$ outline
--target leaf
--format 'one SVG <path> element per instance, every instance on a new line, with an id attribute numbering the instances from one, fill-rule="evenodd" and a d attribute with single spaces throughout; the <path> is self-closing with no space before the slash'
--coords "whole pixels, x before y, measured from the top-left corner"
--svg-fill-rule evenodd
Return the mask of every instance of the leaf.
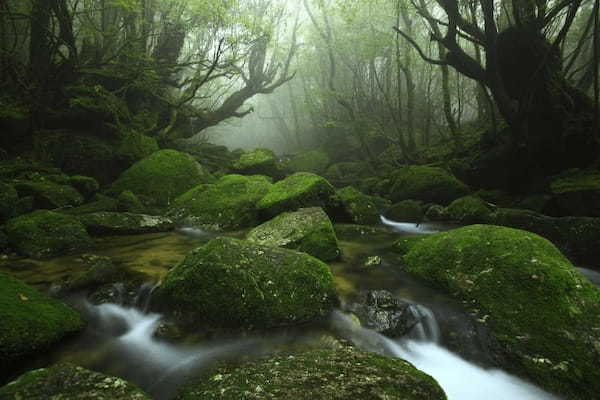
<path id="1" fill-rule="evenodd" d="M 21 293 L 18 293 L 19 298 L 23 301 L 26 301 L 30 299 Z"/>

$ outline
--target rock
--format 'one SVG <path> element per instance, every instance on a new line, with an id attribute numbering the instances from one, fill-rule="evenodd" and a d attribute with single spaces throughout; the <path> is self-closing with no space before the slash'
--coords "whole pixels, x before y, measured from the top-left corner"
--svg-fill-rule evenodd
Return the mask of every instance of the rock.
<path id="1" fill-rule="evenodd" d="M 417 234 L 415 235 L 404 235 L 394 242 L 392 246 L 392 250 L 397 253 L 403 255 L 409 252 L 412 247 L 427 237 L 427 235 Z"/>
<path id="2" fill-rule="evenodd" d="M 503 367 L 519 375 L 527 377 L 547 390 L 556 392 L 568 398 L 586 399 L 593 398 L 600 389 L 600 373 L 595 366 L 600 358 L 600 348 L 594 345 L 600 341 L 600 291 L 573 267 L 554 245 L 537 235 L 516 229 L 485 225 L 474 225 L 447 232 L 428 236 L 413 246 L 404 258 L 407 270 L 470 305 L 480 321 L 485 321 L 508 361 Z"/>
<path id="3" fill-rule="evenodd" d="M 384 199 L 364 194 L 351 186 L 347 186 L 342 189 L 337 190 L 337 194 L 339 197 L 347 214 L 350 215 L 351 222 L 358 224 L 378 224 L 380 221 L 380 210 L 390 204 Z"/>
<path id="4" fill-rule="evenodd" d="M 313 207 L 322 207 L 332 220 L 336 221 L 348 219 L 346 214 L 342 208 L 340 200 L 336 194 L 335 190 L 327 180 L 315 174 L 304 172 L 298 172 L 274 184 L 267 194 L 258 202 L 258 208 L 260 213 L 264 219 L 272 218 L 286 211 L 294 211 L 300 208 Z"/>
<path id="5" fill-rule="evenodd" d="M 68 178 L 68 184 L 76 189 L 79 193 L 83 195 L 85 199 L 91 199 L 99 190 L 100 186 L 97 180 L 91 177 L 77 175 Z"/>
<path id="6" fill-rule="evenodd" d="M 81 223 L 76 217 L 46 210 L 39 210 L 32 213 L 23 215 L 10 220 L 6 223 L 5 230 L 12 248 L 21 254 L 35 258 L 43 258 L 61 255 L 67 252 L 91 248 L 94 244 Z"/>
<path id="7" fill-rule="evenodd" d="M 286 163 L 286 167 L 293 172 L 310 172 L 318 175 L 323 174 L 330 163 L 330 159 L 326 152 L 314 150 L 299 154 L 294 156 Z"/>
<path id="8" fill-rule="evenodd" d="M 120 378 L 109 376 L 68 363 L 54 364 L 47 368 L 39 369 L 28 372 L 0 389 L 0 398 L 7 399 L 55 399 L 84 400 L 92 399 L 99 400 L 150 400 L 150 397 L 143 392 L 135 385 Z"/>
<path id="9" fill-rule="evenodd" d="M 278 159 L 274 152 L 268 149 L 255 149 L 257 150 L 242 154 L 240 158 L 232 164 L 232 171 L 239 174 L 248 175 L 264 175 L 269 176 L 275 179 L 280 179 L 283 175 Z"/>
<path id="10" fill-rule="evenodd" d="M 190 189 L 200 184 L 213 182 L 213 177 L 197 162 L 190 155 L 173 150 L 160 150 L 136 163 L 124 172 L 112 185 L 108 193 L 115 196 L 126 190 L 130 190 L 138 196 L 146 198 L 150 202 L 162 207 L 167 206 L 176 198 Z"/>
<path id="11" fill-rule="evenodd" d="M 404 301 L 385 290 L 373 290 L 365 292 L 359 303 L 353 303 L 348 306 L 348 310 L 355 314 L 360 319 L 361 325 L 390 337 L 400 337 L 408 333 L 419 321 L 419 317 L 413 312 L 411 304 Z"/>
<path id="12" fill-rule="evenodd" d="M 134 281 L 140 285 L 143 281 L 144 275 L 138 272 L 129 269 L 121 264 L 115 264 L 109 257 L 94 257 L 89 268 L 84 271 L 71 278 L 60 288 L 67 291 L 76 291 L 84 289 L 96 289 L 101 286 L 121 282 L 130 282 Z"/>
<path id="13" fill-rule="evenodd" d="M 185 325 L 197 326 L 203 322 L 221 327 L 243 329 L 267 329 L 273 327 L 305 323 L 328 314 L 337 303 L 334 281 L 328 266 L 312 256 L 287 249 L 263 246 L 231 238 L 219 237 L 191 252 L 177 265 L 168 272 L 161 286 L 154 293 L 153 304 L 166 310 Z"/>
<path id="14" fill-rule="evenodd" d="M 285 399 L 308 400 L 351 399 L 428 400 L 446 400 L 446 395 L 434 379 L 403 360 L 360 351 L 348 346 L 338 349 L 322 349 L 287 355 L 277 355 L 270 358 L 245 363 L 237 367 L 224 367 L 216 371 L 210 376 L 192 383 L 179 393 L 177 400 L 243 399 Z"/>
<path id="15" fill-rule="evenodd" d="M 213 185 L 200 185 L 183 194 L 174 201 L 167 214 L 176 220 L 215 231 L 224 230 L 232 230 L 256 225 L 259 221 L 258 201 L 266 195 L 272 186 L 270 178 L 263 176 L 226 175 Z"/>
<path id="16" fill-rule="evenodd" d="M 466 196 L 455 200 L 446 208 L 445 215 L 458 222 L 464 223 L 479 222 L 485 221 L 494 209 L 487 203 L 476 196 Z"/>
<path id="17" fill-rule="evenodd" d="M 76 190 L 72 187 L 67 185 L 61 185 L 48 181 L 18 181 L 14 185 L 20 197 L 33 196 L 34 200 L 34 207 L 38 209 L 53 209 L 79 205 L 83 204 L 84 200 L 83 196 Z"/>
<path id="18" fill-rule="evenodd" d="M 187 152 L 193 156 L 196 160 L 215 174 L 225 174 L 229 172 L 233 163 L 238 160 L 243 153 L 243 151 L 239 154 L 229 151 L 227 147 L 206 142 L 199 143 L 188 139 L 180 139 L 173 142 L 172 145 L 174 149 Z"/>
<path id="19" fill-rule="evenodd" d="M 600 171 L 592 170 L 579 170 L 575 169 L 563 174 L 555 179 L 550 184 L 550 189 L 552 196 L 551 204 L 547 206 L 553 216 L 577 216 L 600 217 Z"/>
<path id="20" fill-rule="evenodd" d="M 96 194 L 91 202 L 82 205 L 78 207 L 68 208 L 60 211 L 63 213 L 73 215 L 79 215 L 91 213 L 102 212 L 117 211 L 119 207 L 119 203 L 116 199 L 100 194 Z"/>
<path id="21" fill-rule="evenodd" d="M 384 216 L 394 221 L 401 222 L 414 222 L 419 223 L 423 221 L 425 216 L 426 205 L 422 201 L 412 200 L 404 200 L 393 205 L 385 211 Z"/>
<path id="22" fill-rule="evenodd" d="M 117 198 L 117 207 L 119 211 L 143 214 L 146 212 L 146 208 L 144 207 L 142 203 L 139 199 L 132 191 L 126 190 L 121 193 Z"/>
<path id="23" fill-rule="evenodd" d="M 438 167 L 420 166 L 404 166 L 399 168 L 393 173 L 390 197 L 393 201 L 398 202 L 404 200 L 420 200 L 426 202 L 445 205 L 458 198 L 468 193 L 468 187 L 446 171 Z"/>
<path id="24" fill-rule="evenodd" d="M 135 131 L 129 131 L 121 141 L 116 151 L 116 155 L 123 160 L 129 165 L 143 159 L 160 150 L 159 146 L 155 138 L 143 134 Z"/>
<path id="25" fill-rule="evenodd" d="M 367 178 L 373 175 L 371 166 L 364 162 L 360 162 L 348 161 L 346 162 L 341 162 L 331 165 L 324 174 L 324 177 L 337 187 L 341 187 L 355 184 L 355 183 L 363 178 Z"/>
<path id="26" fill-rule="evenodd" d="M 15 188 L 11 185 L 4 183 L 0 182 L 0 204 L 2 204 L 2 207 L 0 207 L 0 223 L 5 221 L 15 216 L 16 216 L 16 210 L 19 199 L 18 193 Z"/>
<path id="27" fill-rule="evenodd" d="M 340 254 L 336 236 L 331 221 L 325 212 L 319 207 L 298 209 L 298 211 L 283 213 L 253 229 L 247 235 L 246 240 L 262 245 L 284 247 L 306 253 L 318 258 L 323 261 L 330 261 L 338 258 Z"/>
<path id="28" fill-rule="evenodd" d="M 93 235 L 114 235 L 137 234 L 172 231 L 175 227 L 174 223 L 171 219 L 164 217 L 130 213 L 126 212 L 98 212 L 79 215 L 79 219 L 89 233 Z"/>
<path id="29" fill-rule="evenodd" d="M 0 381 L 14 373 L 16 367 L 15 363 L 23 361 L 27 357 L 36 356 L 58 342 L 66 336 L 79 331 L 83 326 L 83 320 L 78 312 L 62 303 L 45 295 L 4 273 L 0 273 L 0 327 Z M 4 398 L 1 391 L 0 398 Z"/>

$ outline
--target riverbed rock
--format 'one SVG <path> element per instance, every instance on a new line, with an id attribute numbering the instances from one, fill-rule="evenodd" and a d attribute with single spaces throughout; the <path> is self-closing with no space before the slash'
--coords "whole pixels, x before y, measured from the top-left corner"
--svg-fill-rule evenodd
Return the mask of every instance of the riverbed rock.
<path id="1" fill-rule="evenodd" d="M 379 197 L 366 195 L 358 190 L 351 186 L 348 186 L 336 191 L 341 201 L 345 210 L 346 214 L 350 216 L 350 222 L 361 225 L 374 224 L 378 224 L 380 221 L 381 210 L 389 205 L 389 201 Z"/>
<path id="2" fill-rule="evenodd" d="M 237 329 L 266 329 L 272 327 L 304 323 L 326 315 L 337 303 L 334 281 L 329 267 L 321 261 L 306 254 L 282 248 L 262 246 L 246 241 L 223 237 L 219 237 L 189 253 L 183 260 L 168 272 L 162 284 L 154 294 L 153 304 L 166 310 L 185 325 L 196 325 L 207 322 L 215 326 Z"/>
<path id="3" fill-rule="evenodd" d="M 153 205 L 161 207 L 167 206 L 176 198 L 188 190 L 200 184 L 214 182 L 214 177 L 189 155 L 175 150 L 160 150 L 141 160 L 122 173 L 111 187 L 108 193 L 115 196 L 126 190 L 131 191 Z"/>
<path id="4" fill-rule="evenodd" d="M 34 200 L 34 207 L 40 209 L 53 209 L 81 205 L 84 201 L 84 197 L 75 189 L 68 185 L 57 184 L 47 180 L 43 181 L 17 181 L 14 185 L 20 197 L 33 196 Z"/>
<path id="5" fill-rule="evenodd" d="M 83 320 L 78 312 L 66 305 L 41 293 L 6 274 L 0 272 L 0 381 L 13 373 L 17 363 L 28 357 L 37 355 L 66 336 L 79 331 L 83 326 Z M 4 398 L 0 393 L 0 398 Z"/>
<path id="6" fill-rule="evenodd" d="M 340 200 L 331 184 L 325 179 L 315 174 L 304 172 L 298 172 L 274 184 L 269 191 L 258 203 L 258 208 L 261 215 L 264 219 L 269 219 L 274 217 L 285 211 L 294 211 L 300 208 L 313 207 L 319 207 L 323 208 L 330 218 L 336 221 L 347 219 L 347 215 L 343 209 Z"/>
<path id="7" fill-rule="evenodd" d="M 442 168 L 426 166 L 402 166 L 395 171 L 392 175 L 392 185 L 390 193 L 391 200 L 398 202 L 404 200 L 418 200 L 426 202 L 447 205 L 452 201 L 468 193 L 468 187 L 451 174 Z"/>
<path id="8" fill-rule="evenodd" d="M 200 185 L 186 192 L 175 200 L 169 210 L 167 215 L 178 221 L 216 231 L 238 229 L 257 225 L 259 221 L 259 212 L 257 204 L 262 197 L 266 195 L 272 186 L 270 178 L 258 175 L 252 176 L 234 175 L 223 176 L 213 185 Z"/>
<path id="9" fill-rule="evenodd" d="M 334 228 L 327 214 L 320 207 L 302 208 L 297 211 L 283 213 L 253 229 L 247 234 L 246 240 L 262 245 L 283 247 L 309 254 L 323 261 L 330 261 L 338 258 L 340 253 Z"/>
<path id="10" fill-rule="evenodd" d="M 84 214 L 78 217 L 80 222 L 84 225 L 88 233 L 92 235 L 116 235 L 139 234 L 158 232 L 165 232 L 172 231 L 175 227 L 174 222 L 170 219 L 165 217 L 131 213 L 125 212 L 98 212 Z"/>
<path id="11" fill-rule="evenodd" d="M 397 358 L 388 358 L 377 354 L 363 352 L 349 346 L 344 346 L 340 349 L 328 350 L 313 350 L 299 353 L 274 356 L 270 358 L 245 363 L 237 367 L 224 367 L 216 371 L 210 376 L 189 385 L 182 390 L 176 400 L 225 399 L 272 399 L 317 400 L 344 399 L 433 400 L 447 399 L 444 392 L 432 377 L 418 370 L 408 362 Z"/>
<path id="12" fill-rule="evenodd" d="M 424 221 L 425 212 L 427 207 L 422 201 L 414 200 L 404 200 L 393 205 L 385 211 L 384 216 L 394 221 L 401 222 L 414 222 L 418 223 Z"/>
<path id="13" fill-rule="evenodd" d="M 46 210 L 40 210 L 11 219 L 7 222 L 5 228 L 11 247 L 21 254 L 35 258 L 45 258 L 63 254 L 67 252 L 91 248 L 94 244 L 82 224 L 76 217 Z"/>
<path id="14" fill-rule="evenodd" d="M 249 175 L 264 175 L 269 176 L 275 179 L 279 179 L 283 177 L 283 173 L 277 157 L 273 151 L 269 149 L 264 149 L 256 149 L 250 152 L 242 154 L 238 160 L 233 163 L 232 167 L 232 171 L 238 174 Z"/>
<path id="15" fill-rule="evenodd" d="M 46 368 L 34 370 L 26 373 L 14 381 L 0 388 L 0 399 L 54 399 L 85 400 L 89 399 L 102 400 L 150 400 L 150 397 L 135 385 L 119 378 L 88 370 L 70 363 L 59 363 Z"/>
<path id="16" fill-rule="evenodd" d="M 310 172 L 319 175 L 324 173 L 330 163 L 330 159 L 326 152 L 315 150 L 301 153 L 294 156 L 286 163 L 286 167 L 290 169 L 293 172 Z"/>
<path id="17" fill-rule="evenodd" d="M 509 363 L 503 367 L 515 373 L 528 378 L 546 389 L 574 399 L 587 399 L 595 397 L 600 390 L 600 373 L 596 367 L 600 354 L 600 291 L 577 270 L 571 264 L 554 245 L 540 236 L 520 230 L 490 225 L 473 225 L 429 236 L 414 245 L 404 258 L 407 270 L 470 305 L 480 321 L 485 321 Z"/>

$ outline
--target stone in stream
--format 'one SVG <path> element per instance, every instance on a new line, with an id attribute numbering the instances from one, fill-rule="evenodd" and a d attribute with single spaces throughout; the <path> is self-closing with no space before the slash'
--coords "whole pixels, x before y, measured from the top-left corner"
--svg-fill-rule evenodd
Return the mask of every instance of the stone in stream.
<path id="1" fill-rule="evenodd" d="M 260 329 L 304 323 L 326 315 L 338 304 L 333 278 L 328 265 L 310 255 L 282 248 L 262 246 L 246 241 L 223 237 L 219 237 L 192 251 L 178 264 L 168 272 L 161 286 L 153 294 L 153 305 L 168 312 L 183 325 L 194 326 L 206 326 L 206 322 L 213 326 L 245 330 L 250 329 Z"/>
<path id="2" fill-rule="evenodd" d="M 428 236 L 414 243 L 404 258 L 407 270 L 468 304 L 474 314 L 488 326 L 493 340 L 498 343 L 499 359 L 509 360 L 502 368 L 530 379 L 547 390 L 556 392 L 571 399 L 594 399 L 600 391 L 600 373 L 597 367 L 600 357 L 600 291 L 575 268 L 553 244 L 538 235 L 516 229 L 487 225 L 474 225 Z"/>
<path id="3" fill-rule="evenodd" d="M 432 377 L 418 370 L 411 364 L 399 358 L 388 358 L 377 354 L 364 352 L 348 346 L 333 350 L 311 350 L 306 352 L 273 356 L 269 358 L 245 363 L 237 367 L 222 367 L 209 376 L 187 385 L 175 399 L 180 400 L 247 399 L 331 400 L 366 399 L 409 400 L 446 400 L 446 394 Z"/>
<path id="4" fill-rule="evenodd" d="M 341 189 L 337 190 L 337 194 L 340 198 L 346 213 L 350 216 L 350 220 L 356 224 L 370 224 L 374 225 L 379 223 L 380 219 L 381 209 L 389 207 L 389 201 L 376 196 L 370 196 L 363 193 L 351 186 L 348 186 Z"/>
<path id="5" fill-rule="evenodd" d="M 0 388 L 0 399 L 32 399 L 52 399 L 85 400 L 89 399 L 102 400 L 150 400 L 150 397 L 135 385 L 119 378 L 88 370 L 79 366 L 67 363 L 61 363 L 46 368 L 34 370 L 26 373 L 14 381 Z"/>
<path id="6" fill-rule="evenodd" d="M 283 247 L 307 253 L 324 261 L 328 261 L 336 259 L 341 255 L 333 225 L 327 215 L 319 206 L 309 208 L 302 208 L 297 211 L 283 213 L 253 229 L 247 234 L 247 240 L 262 245 Z"/>
<path id="7" fill-rule="evenodd" d="M 174 222 L 170 219 L 165 217 L 131 213 L 125 212 L 97 212 L 80 215 L 79 219 L 89 233 L 93 235 L 115 235 L 138 234 L 172 231 L 175 227 Z"/>
<path id="8" fill-rule="evenodd" d="M 38 355 L 68 335 L 79 331 L 83 326 L 83 320 L 78 312 L 64 304 L 41 293 L 6 274 L 0 273 L 0 381 L 14 373 L 17 363 L 29 357 Z"/>
<path id="9" fill-rule="evenodd" d="M 403 166 L 396 169 L 392 176 L 392 184 L 390 192 L 390 198 L 396 202 L 408 199 L 446 205 L 455 199 L 468 194 L 468 187 L 451 174 L 442 168 L 426 166 Z"/>

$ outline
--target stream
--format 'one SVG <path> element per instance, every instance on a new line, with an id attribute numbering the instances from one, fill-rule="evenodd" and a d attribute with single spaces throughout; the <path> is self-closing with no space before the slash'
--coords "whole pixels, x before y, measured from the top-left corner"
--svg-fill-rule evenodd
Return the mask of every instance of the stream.
<path id="1" fill-rule="evenodd" d="M 385 289 L 411 303 L 411 309 L 418 314 L 420 322 L 402 339 L 390 339 L 371 330 L 357 326 L 348 315 L 338 310 L 332 313 L 329 324 L 279 332 L 265 336 L 246 334 L 235 337 L 215 337 L 202 332 L 172 340 L 162 339 L 156 332 L 161 331 L 162 315 L 146 311 L 153 285 L 148 283 L 142 287 L 133 302 L 93 305 L 83 298 L 71 299 L 88 317 L 89 323 L 84 333 L 36 361 L 30 368 L 39 367 L 52 362 L 67 361 L 109 374 L 119 376 L 138 384 L 154 398 L 160 400 L 171 399 L 189 377 L 210 373 L 217 363 L 229 360 L 243 360 L 278 351 L 327 346 L 337 337 L 350 341 L 360 348 L 407 360 L 436 379 L 445 391 L 449 400 L 508 400 L 519 399 L 538 400 L 559 399 L 525 381 L 500 370 L 481 367 L 487 364 L 485 352 L 475 339 L 471 343 L 472 349 L 459 349 L 478 363 L 470 362 L 446 347 L 449 332 L 465 330 L 469 320 L 461 304 L 427 287 L 397 268 L 398 257 L 382 250 L 401 234 L 430 233 L 453 228 L 445 225 L 399 223 L 382 218 L 383 224 L 389 227 L 390 233 L 384 234 L 339 238 L 344 257 L 331 265 L 342 302 L 349 301 L 364 290 Z M 106 239 L 94 254 L 107 256 L 132 268 L 146 272 L 156 282 L 165 274 L 169 266 L 183 257 L 187 251 L 210 239 L 212 235 L 188 228 L 173 233 Z M 82 256 L 72 256 L 44 262 L 20 261 L 26 267 L 19 271 L 22 279 L 47 288 L 47 282 L 68 273 L 69 269 L 81 268 Z M 367 256 L 379 255 L 383 261 L 376 268 L 365 270 L 362 266 Z M 50 277 L 41 274 L 39 270 L 52 265 Z M 589 276 L 592 280 L 600 278 L 600 274 L 585 270 L 597 275 Z"/>

